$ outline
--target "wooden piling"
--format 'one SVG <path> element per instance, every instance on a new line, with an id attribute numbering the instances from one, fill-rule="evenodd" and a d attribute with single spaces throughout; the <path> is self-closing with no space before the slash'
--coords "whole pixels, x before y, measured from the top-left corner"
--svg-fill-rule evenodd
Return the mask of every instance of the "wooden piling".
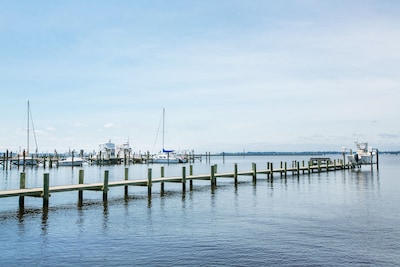
<path id="1" fill-rule="evenodd" d="M 127 181 L 129 177 L 129 169 L 127 168 L 125 168 L 125 174 L 124 172 L 125 181 Z M 126 198 L 128 195 L 128 187 L 127 184 L 124 188 L 124 194 Z"/>
<path id="2" fill-rule="evenodd" d="M 376 150 L 376 160 L 377 170 L 379 170 L 379 153 L 377 148 Z"/>
<path id="3" fill-rule="evenodd" d="M 186 191 L 186 168 L 184 165 L 182 168 L 182 192 L 185 193 Z"/>
<path id="4" fill-rule="evenodd" d="M 190 179 L 189 184 L 190 189 L 188 190 L 192 191 L 193 189 L 193 181 L 194 180 Z M 192 176 L 193 174 L 193 165 L 190 165 L 189 168 L 189 175 Z"/>
<path id="5" fill-rule="evenodd" d="M 236 187 L 238 183 L 238 167 L 236 162 L 234 165 L 234 181 Z"/>
<path id="6" fill-rule="evenodd" d="M 83 202 L 83 190 L 78 190 L 78 206 L 82 206 Z M 84 170 L 80 169 L 82 170 L 79 170 L 79 184 L 83 184 L 84 182 Z"/>
<path id="7" fill-rule="evenodd" d="M 285 162 L 284 165 L 284 174 L 286 175 L 284 175 L 286 180 L 287 176 L 287 162 Z"/>
<path id="8" fill-rule="evenodd" d="M 148 178 L 147 182 L 148 192 L 148 196 L 149 200 L 151 198 L 152 190 L 152 170 L 150 167 L 148 170 Z"/>
<path id="9" fill-rule="evenodd" d="M 272 183 L 273 181 L 273 164 L 271 161 L 270 166 L 270 179 Z"/>
<path id="10" fill-rule="evenodd" d="M 211 170 L 210 177 L 211 185 L 212 189 L 214 189 L 216 185 L 215 168 L 214 170 L 215 166 L 213 165 L 211 165 Z"/>
<path id="11" fill-rule="evenodd" d="M 161 184 L 160 187 L 161 195 L 164 195 L 164 182 L 159 183 Z M 161 166 L 161 171 L 160 169 L 161 173 L 161 178 L 164 178 L 164 166 Z"/>
<path id="12" fill-rule="evenodd" d="M 105 170 L 104 174 L 103 191 L 103 201 L 105 202 L 107 201 L 108 191 L 108 185 L 109 175 L 109 171 L 107 170 Z"/>
<path id="13" fill-rule="evenodd" d="M 21 172 L 23 173 L 20 173 L 20 189 L 25 189 L 26 185 L 26 176 L 25 172 Z M 19 207 L 23 209 L 24 207 L 24 196 L 19 196 Z"/>
<path id="14" fill-rule="evenodd" d="M 252 172 L 253 170 L 252 178 L 253 184 L 256 184 L 257 174 L 256 162 L 255 164 L 253 161 L 252 166 Z"/>
<path id="15" fill-rule="evenodd" d="M 296 162 L 297 172 L 297 176 L 299 179 L 300 175 L 300 164 L 297 160 Z"/>
<path id="16" fill-rule="evenodd" d="M 50 196 L 49 191 L 49 173 L 44 173 L 43 192 L 43 208 L 48 208 L 49 204 L 49 198 Z"/>

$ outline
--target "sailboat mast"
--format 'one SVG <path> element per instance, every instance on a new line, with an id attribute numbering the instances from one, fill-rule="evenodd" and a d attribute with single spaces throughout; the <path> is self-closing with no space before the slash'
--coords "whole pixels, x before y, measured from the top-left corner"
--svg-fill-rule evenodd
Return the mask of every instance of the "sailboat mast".
<path id="1" fill-rule="evenodd" d="M 164 146 L 164 135 L 165 127 L 164 129 L 165 125 L 165 108 L 163 108 L 163 132 L 162 130 L 163 136 L 162 143 L 163 151 L 165 147 Z"/>
<path id="2" fill-rule="evenodd" d="M 30 113 L 29 115 L 30 109 L 30 105 L 28 100 L 27 105 L 27 143 L 26 156 L 29 156 L 29 123 Z"/>

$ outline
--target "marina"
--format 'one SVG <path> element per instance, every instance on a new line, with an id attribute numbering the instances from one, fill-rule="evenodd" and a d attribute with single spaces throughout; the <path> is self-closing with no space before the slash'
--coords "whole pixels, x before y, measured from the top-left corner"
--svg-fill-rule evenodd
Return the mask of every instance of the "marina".
<path id="1" fill-rule="evenodd" d="M 251 176 L 255 184 L 259 175 L 263 175 L 272 183 L 274 178 L 274 174 L 278 173 L 280 178 L 286 178 L 288 173 L 299 178 L 301 174 L 307 174 L 341 170 L 354 168 L 354 164 L 350 162 L 346 164 L 345 161 L 340 159 L 331 161 L 329 158 L 311 158 L 306 165 L 304 159 L 302 162 L 294 161 L 289 168 L 287 162 L 280 162 L 280 168 L 274 168 L 272 163 L 268 162 L 265 169 L 257 169 L 257 164 L 253 162 L 251 171 L 239 171 L 235 162 L 233 172 L 217 173 L 217 165 L 211 165 L 209 174 L 193 175 L 193 165 L 189 165 L 189 173 L 187 175 L 186 166 L 182 166 L 182 175 L 177 177 L 164 177 L 164 166 L 161 166 L 161 177 L 153 179 L 152 168 L 148 169 L 147 179 L 129 179 L 129 169 L 125 168 L 123 180 L 109 182 L 109 171 L 105 169 L 103 183 L 94 183 L 84 184 L 84 171 L 79 169 L 79 183 L 59 186 L 49 186 L 49 173 L 44 173 L 43 178 L 43 188 L 26 188 L 25 182 L 26 178 L 23 171 L 20 176 L 20 188 L 18 189 L 0 191 L 0 198 L 11 197 L 19 197 L 19 204 L 20 208 L 24 208 L 24 197 L 28 196 L 33 197 L 39 197 L 43 198 L 43 207 L 49 207 L 50 194 L 54 193 L 72 191 L 79 191 L 79 203 L 83 203 L 83 190 L 101 191 L 103 195 L 103 201 L 107 201 L 107 195 L 110 187 L 124 187 L 125 197 L 128 195 L 128 186 L 146 186 L 148 189 L 148 197 L 151 198 L 153 184 L 157 183 L 161 183 L 161 195 L 164 191 L 164 184 L 169 182 L 182 184 L 182 192 L 185 193 L 187 180 L 190 184 L 190 190 L 193 190 L 193 181 L 200 180 L 209 180 L 212 189 L 217 185 L 217 178 L 233 178 L 237 187 L 239 176 Z M 371 157 L 371 161 L 363 163 L 379 168 L 378 161 L 373 162 Z"/>
<path id="2" fill-rule="evenodd" d="M 0 227 L 7 230 L 2 233 L 3 246 L 0 261 L 6 265 L 27 265 L 50 266 L 60 265 L 67 266 L 92 266 L 101 263 L 108 266 L 295 266 L 398 266 L 400 259 L 397 252 L 400 233 L 397 204 L 399 200 L 398 155 L 379 153 L 379 165 L 366 165 L 344 169 L 314 165 L 297 173 L 297 162 L 302 167 L 304 160 L 306 168 L 311 157 L 335 158 L 335 154 L 316 155 L 224 156 L 210 155 L 208 159 L 190 164 L 155 165 L 141 164 L 119 165 L 85 165 L 81 167 L 54 168 L 30 167 L 25 169 L 26 187 L 42 192 L 45 173 L 49 174 L 49 189 L 77 184 L 75 191 L 51 192 L 48 207 L 43 207 L 43 197 L 24 197 L 24 208 L 19 208 L 19 196 L 0 198 Z M 21 172 L 15 167 L 10 170 L 0 172 L 2 178 L 1 191 L 19 189 Z M 141 185 L 129 185 L 126 195 L 125 184 L 110 186 L 115 182 L 125 182 L 125 174 L 131 182 L 138 180 Z M 94 190 L 78 189 L 80 176 L 84 183 L 95 186 Z M 108 170 L 108 195 L 103 195 L 104 181 Z M 267 170 L 272 166 L 275 171 L 272 176 L 262 172 Z M 211 183 L 212 167 L 216 178 L 214 187 Z M 186 183 L 182 183 L 183 166 L 186 171 Z M 237 185 L 233 176 L 236 165 L 238 174 Z M 149 175 L 152 181 L 150 198 L 148 183 Z M 342 158 L 336 160 L 336 165 L 340 165 Z M 256 180 L 252 180 L 255 166 Z M 200 175 L 205 179 L 191 179 Z"/>

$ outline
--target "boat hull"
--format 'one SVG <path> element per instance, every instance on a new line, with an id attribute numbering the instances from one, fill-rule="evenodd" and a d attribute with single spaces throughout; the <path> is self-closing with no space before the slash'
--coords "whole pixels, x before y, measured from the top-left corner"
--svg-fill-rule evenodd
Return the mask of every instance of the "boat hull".
<path id="1" fill-rule="evenodd" d="M 67 159 L 63 159 L 58 162 L 58 166 L 76 166 L 78 167 L 83 165 L 83 160 L 79 158 L 74 159 L 68 158 Z"/>

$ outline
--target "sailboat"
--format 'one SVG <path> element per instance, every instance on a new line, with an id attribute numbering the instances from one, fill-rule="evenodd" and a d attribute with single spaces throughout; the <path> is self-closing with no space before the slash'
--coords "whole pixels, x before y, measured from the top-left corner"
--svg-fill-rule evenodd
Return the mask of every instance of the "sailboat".
<path id="1" fill-rule="evenodd" d="M 169 150 L 165 149 L 164 143 L 165 139 L 164 137 L 165 135 L 165 108 L 163 108 L 162 125 L 163 129 L 162 130 L 162 151 L 156 154 L 151 157 L 150 162 L 155 163 L 168 164 L 173 163 L 171 164 L 178 163 L 184 163 L 185 161 L 184 159 L 178 156 L 174 152 L 174 150 Z"/>
<path id="2" fill-rule="evenodd" d="M 19 156 L 17 161 L 14 161 L 14 164 L 22 165 L 24 166 L 28 165 L 33 166 L 37 165 L 38 163 L 37 159 L 36 159 L 31 156 L 30 155 L 29 151 L 30 145 L 29 146 L 30 138 L 30 123 L 32 123 L 32 125 L 34 136 L 36 147 L 36 152 L 38 151 L 36 137 L 33 123 L 29 100 L 27 103 L 27 147 L 25 151 L 24 149 L 22 156 L 22 160 Z"/>

